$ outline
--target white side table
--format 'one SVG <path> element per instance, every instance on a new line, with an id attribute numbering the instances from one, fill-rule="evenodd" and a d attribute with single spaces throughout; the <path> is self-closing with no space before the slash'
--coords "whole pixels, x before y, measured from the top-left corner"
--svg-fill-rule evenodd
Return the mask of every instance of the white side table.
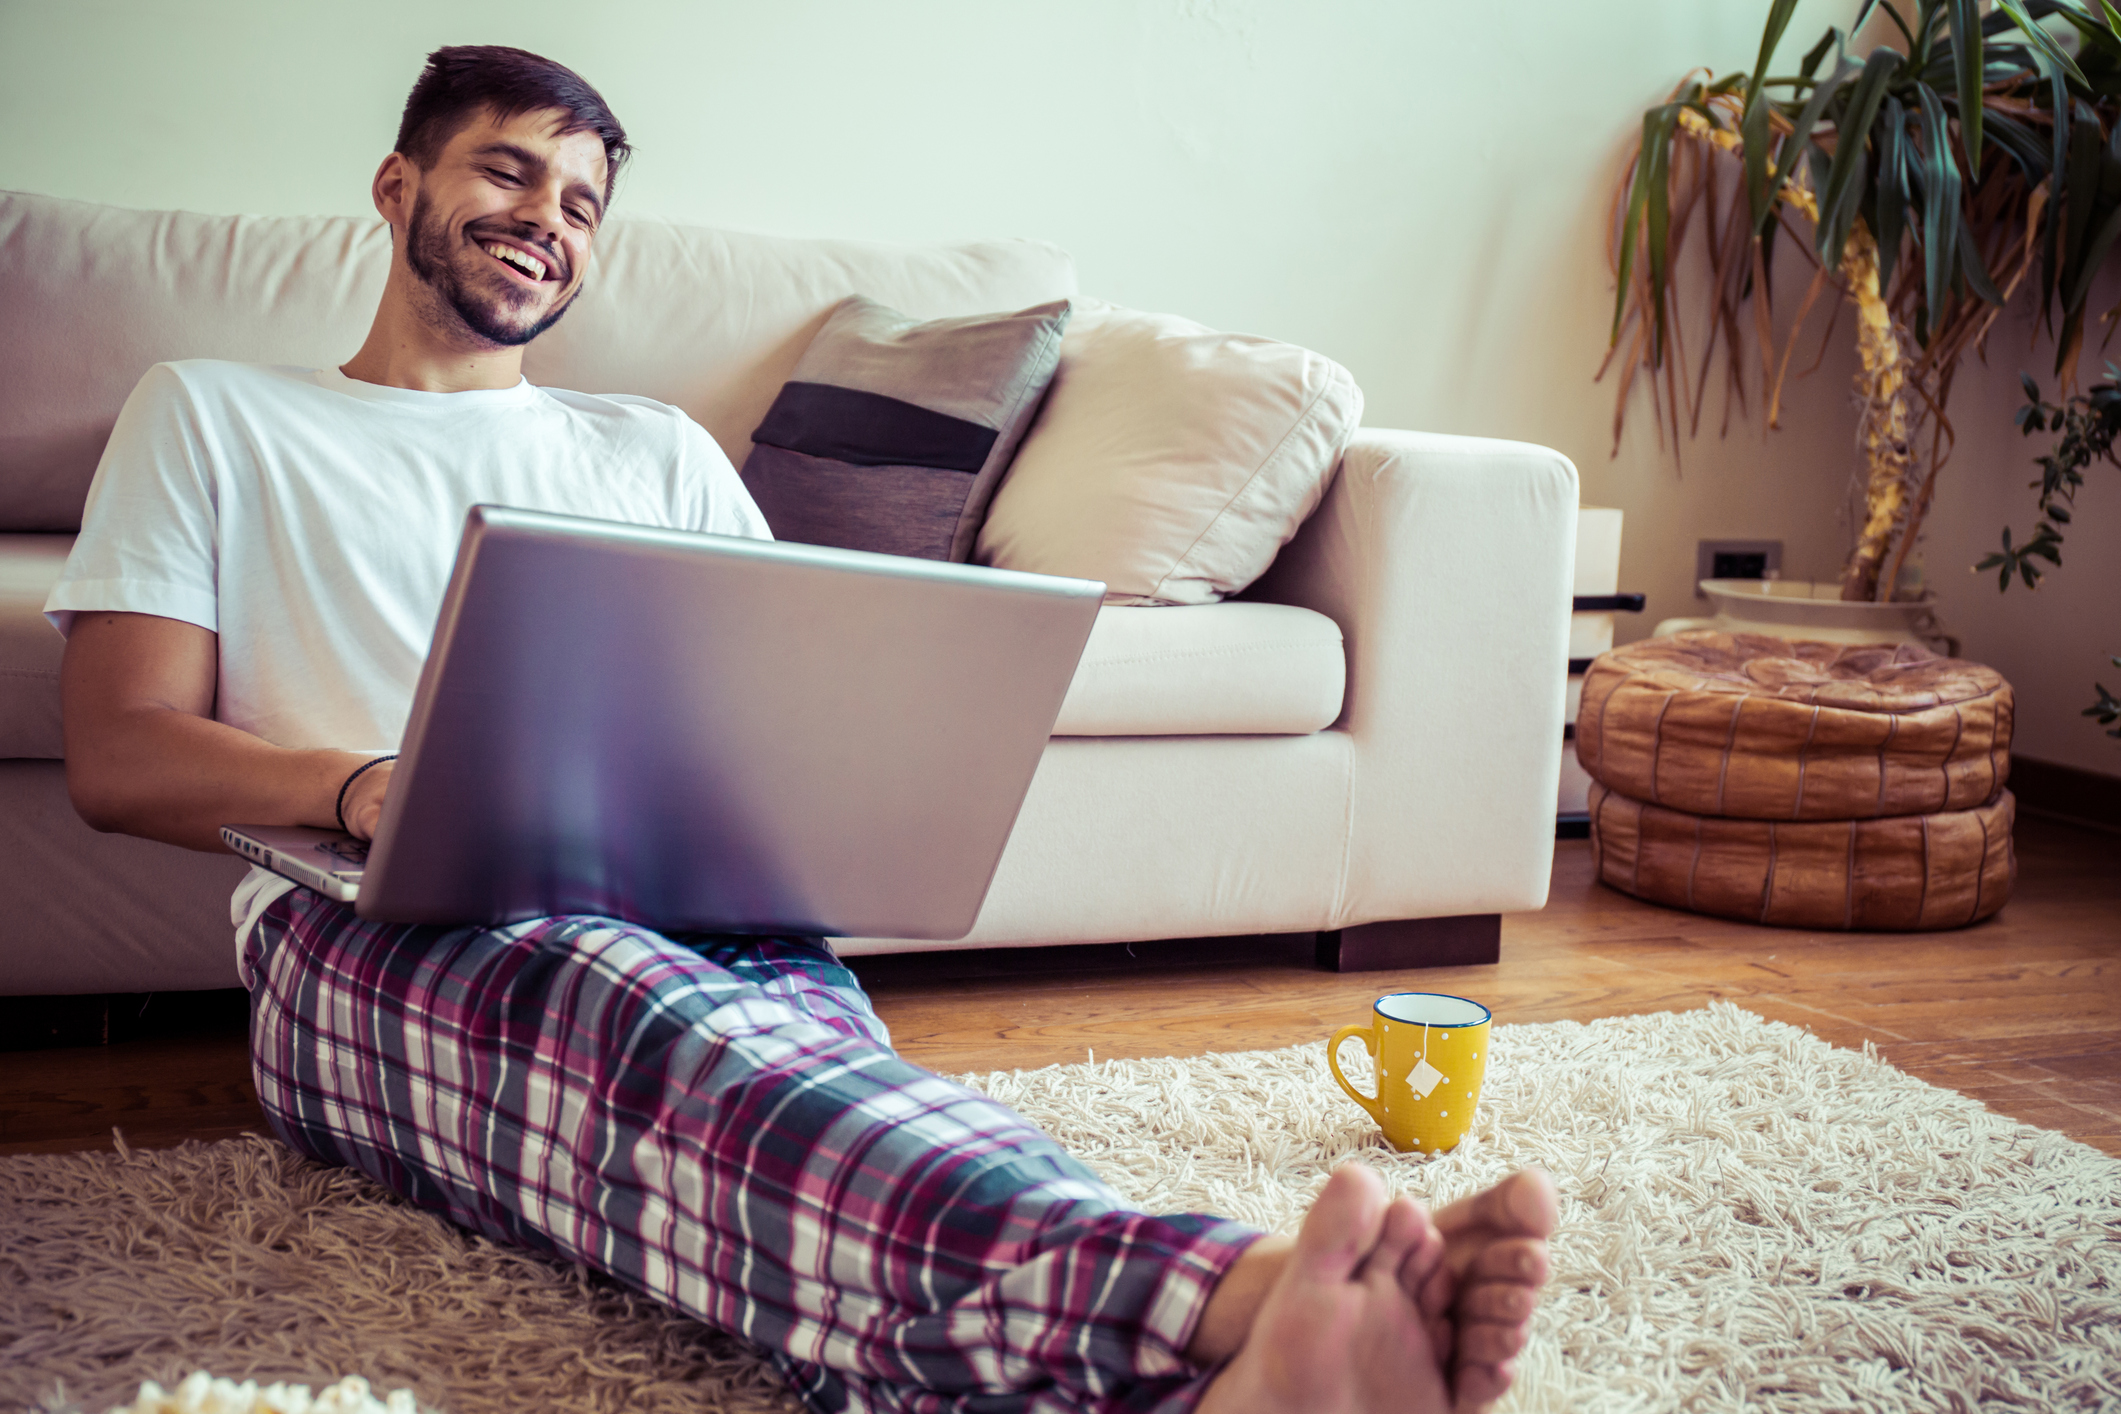
<path id="1" fill-rule="evenodd" d="M 1591 779 L 1578 763 L 1573 746 L 1574 723 L 1580 707 L 1583 677 L 1591 659 L 1613 647 L 1616 613 L 1642 611 L 1645 597 L 1639 593 L 1621 594 L 1618 588 L 1623 512 L 1616 508 L 1584 506 L 1579 508 L 1574 585 L 1575 609 L 1572 617 L 1569 650 L 1569 682 L 1565 709 L 1564 744 L 1558 788 L 1557 838 L 1581 838 L 1588 835 L 1587 797 Z"/>

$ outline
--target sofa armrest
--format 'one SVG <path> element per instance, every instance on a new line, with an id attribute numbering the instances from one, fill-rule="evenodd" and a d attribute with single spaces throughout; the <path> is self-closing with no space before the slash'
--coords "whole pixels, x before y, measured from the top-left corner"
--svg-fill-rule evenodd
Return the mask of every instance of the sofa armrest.
<path id="1" fill-rule="evenodd" d="M 1391 919 L 1536 909 L 1545 903 L 1551 868 L 1564 710 L 1578 484 L 1573 463 L 1551 448 L 1489 439 L 1364 428 L 1351 443 L 1321 505 L 1246 597 L 1309 607 L 1338 621 L 1347 643 L 1348 689 L 1338 729 L 1354 738 L 1346 864 L 1335 927 Z"/>

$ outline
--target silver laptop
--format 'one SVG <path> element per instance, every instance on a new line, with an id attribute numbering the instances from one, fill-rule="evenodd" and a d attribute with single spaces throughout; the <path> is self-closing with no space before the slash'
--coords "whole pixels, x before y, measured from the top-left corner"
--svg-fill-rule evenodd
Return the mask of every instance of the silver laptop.
<path id="1" fill-rule="evenodd" d="M 231 825 L 221 835 L 239 853 L 379 921 L 489 924 L 564 913 L 615 916 L 663 929 L 955 939 L 970 932 L 1094 621 L 1104 588 L 1099 583 L 850 551 L 671 531 L 481 505 L 470 512 L 373 845 L 321 829 Z"/>

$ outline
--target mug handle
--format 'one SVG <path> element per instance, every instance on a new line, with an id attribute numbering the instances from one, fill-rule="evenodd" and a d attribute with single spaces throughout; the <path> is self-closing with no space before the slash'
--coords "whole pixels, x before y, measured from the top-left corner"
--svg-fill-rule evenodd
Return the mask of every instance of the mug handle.
<path id="1" fill-rule="evenodd" d="M 1374 1025 L 1347 1025 L 1337 1030 L 1329 1040 L 1327 1056 L 1330 1069 L 1341 1088 L 1382 1126 L 1385 1119 L 1380 1102 L 1363 1094 L 1351 1085 L 1339 1066 L 1338 1056 L 1341 1043 L 1351 1037 L 1360 1038 L 1373 1058 L 1376 1054 L 1377 1040 Z"/>

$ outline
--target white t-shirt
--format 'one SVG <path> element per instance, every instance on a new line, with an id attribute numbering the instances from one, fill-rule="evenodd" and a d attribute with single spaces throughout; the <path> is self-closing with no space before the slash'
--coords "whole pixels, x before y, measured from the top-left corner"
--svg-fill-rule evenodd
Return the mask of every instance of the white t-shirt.
<path id="1" fill-rule="evenodd" d="M 721 448 L 680 410 L 642 397 L 589 395 L 532 386 L 442 394 L 373 385 L 324 370 L 194 360 L 154 366 L 125 402 L 91 485 L 80 534 L 45 611 L 63 635 L 79 611 L 133 611 L 191 622 L 218 634 L 219 676 L 215 718 L 284 747 L 386 752 L 398 747 L 469 507 L 481 503 L 768 539 L 768 528 Z M 239 944 L 260 912 L 293 884 L 254 868 L 231 903 Z"/>

